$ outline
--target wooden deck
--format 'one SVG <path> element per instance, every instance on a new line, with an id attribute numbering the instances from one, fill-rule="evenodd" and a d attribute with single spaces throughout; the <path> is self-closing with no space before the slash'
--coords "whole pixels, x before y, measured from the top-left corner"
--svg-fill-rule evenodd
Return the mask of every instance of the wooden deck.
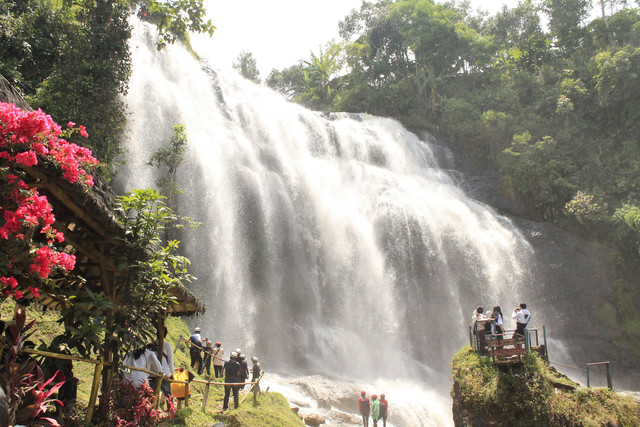
<path id="1" fill-rule="evenodd" d="M 502 335 L 503 339 L 496 335 L 484 334 L 483 329 L 478 328 L 475 335 L 470 327 L 470 344 L 479 354 L 491 357 L 494 364 L 516 364 L 522 362 L 522 358 L 528 351 L 541 349 L 546 355 L 546 332 L 544 326 L 538 328 L 534 328 L 526 331 L 527 337 L 518 336 L 514 338 L 514 330 L 508 330 Z M 542 330 L 544 340 L 541 347 L 538 331 Z"/>

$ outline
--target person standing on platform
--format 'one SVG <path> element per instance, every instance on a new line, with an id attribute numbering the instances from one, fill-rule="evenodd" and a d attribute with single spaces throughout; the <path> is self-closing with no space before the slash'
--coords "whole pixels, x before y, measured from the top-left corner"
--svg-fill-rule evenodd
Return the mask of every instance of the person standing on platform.
<path id="1" fill-rule="evenodd" d="M 365 391 L 361 391 L 361 396 L 359 399 L 358 404 L 360 413 L 362 416 L 363 421 L 363 425 L 364 427 L 368 427 L 368 422 L 370 411 L 370 402 L 368 398 L 366 397 L 366 393 Z"/>
<path id="2" fill-rule="evenodd" d="M 512 319 L 516 319 L 516 330 L 513 337 L 519 336 L 524 338 L 526 334 L 525 329 L 530 319 L 531 315 L 527 308 L 526 303 L 521 303 L 518 308 L 517 306 L 512 313 Z"/>
<path id="3" fill-rule="evenodd" d="M 237 409 L 239 405 L 239 385 L 234 385 L 240 382 L 240 366 L 236 359 L 237 359 L 237 352 L 232 352 L 230 356 L 230 360 L 224 364 L 225 375 L 225 392 L 223 404 L 223 411 L 227 410 L 228 408 L 230 393 L 233 392 L 234 400 L 234 408 Z"/>

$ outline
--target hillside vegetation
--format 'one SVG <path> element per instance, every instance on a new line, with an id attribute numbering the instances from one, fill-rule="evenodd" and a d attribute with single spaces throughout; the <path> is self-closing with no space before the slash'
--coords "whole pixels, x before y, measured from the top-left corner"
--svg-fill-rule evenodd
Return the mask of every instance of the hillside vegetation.
<path id="1" fill-rule="evenodd" d="M 239 409 L 221 413 L 224 390 L 223 386 L 211 386 L 206 413 L 201 409 L 204 384 L 192 384 L 192 398 L 188 406 L 178 411 L 174 419 L 164 424 L 168 426 L 188 426 L 199 427 L 221 421 L 227 426 L 262 426 L 266 427 L 276 425 L 284 427 L 291 427 L 304 425 L 300 419 L 292 412 L 286 399 L 280 393 L 266 392 L 261 394 L 258 401 L 259 406 L 253 407 L 252 396 L 248 396 Z M 37 348 L 47 348 L 53 339 L 65 331 L 58 321 L 60 314 L 50 310 L 43 312 L 42 307 L 35 305 L 27 309 L 27 318 L 37 319 L 35 332 L 30 338 Z M 79 379 L 77 404 L 79 411 L 74 420 L 66 420 L 82 425 L 92 383 L 94 365 L 88 363 L 74 362 L 74 375 Z M 180 341 L 180 337 L 186 337 L 190 335 L 189 329 L 183 319 L 169 316 L 166 323 L 169 332 L 168 339 L 174 347 Z M 174 355 L 176 367 L 182 366 L 189 370 L 190 357 L 185 346 L 181 345 Z M 12 318 L 13 302 L 5 301 L 0 307 L 0 318 L 6 320 Z M 196 375 L 200 379 L 207 379 L 203 376 Z"/>
<path id="2" fill-rule="evenodd" d="M 491 358 L 480 356 L 467 345 L 457 352 L 451 363 L 453 385 L 451 393 L 453 400 L 454 423 L 458 426 L 514 425 L 525 426 L 639 426 L 638 411 L 638 403 L 628 396 L 622 396 L 607 388 L 585 388 L 572 381 L 552 368 L 533 351 L 527 354 L 522 365 L 507 365 L 497 366 L 493 364 Z"/>

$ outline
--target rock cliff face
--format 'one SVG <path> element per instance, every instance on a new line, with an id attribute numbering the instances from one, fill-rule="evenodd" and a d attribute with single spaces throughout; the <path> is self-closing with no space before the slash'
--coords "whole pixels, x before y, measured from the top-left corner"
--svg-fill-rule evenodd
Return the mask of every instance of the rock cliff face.
<path id="1" fill-rule="evenodd" d="M 31 110 L 31 109 L 22 97 L 1 74 L 0 76 L 0 101 L 11 103 L 24 110 Z"/>

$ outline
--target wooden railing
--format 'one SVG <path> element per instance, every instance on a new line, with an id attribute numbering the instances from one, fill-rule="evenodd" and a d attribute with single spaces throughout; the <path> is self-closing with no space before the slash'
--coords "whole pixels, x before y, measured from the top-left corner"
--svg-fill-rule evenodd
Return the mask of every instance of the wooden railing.
<path id="1" fill-rule="evenodd" d="M 504 334 L 486 334 L 484 328 L 487 321 L 483 319 L 469 326 L 469 335 L 470 345 L 478 354 L 493 357 L 494 364 L 519 362 L 523 356 L 532 348 L 541 349 L 544 358 L 548 359 L 546 332 L 545 326 L 525 329 L 525 336 L 515 335 L 515 329 L 507 329 Z"/>

